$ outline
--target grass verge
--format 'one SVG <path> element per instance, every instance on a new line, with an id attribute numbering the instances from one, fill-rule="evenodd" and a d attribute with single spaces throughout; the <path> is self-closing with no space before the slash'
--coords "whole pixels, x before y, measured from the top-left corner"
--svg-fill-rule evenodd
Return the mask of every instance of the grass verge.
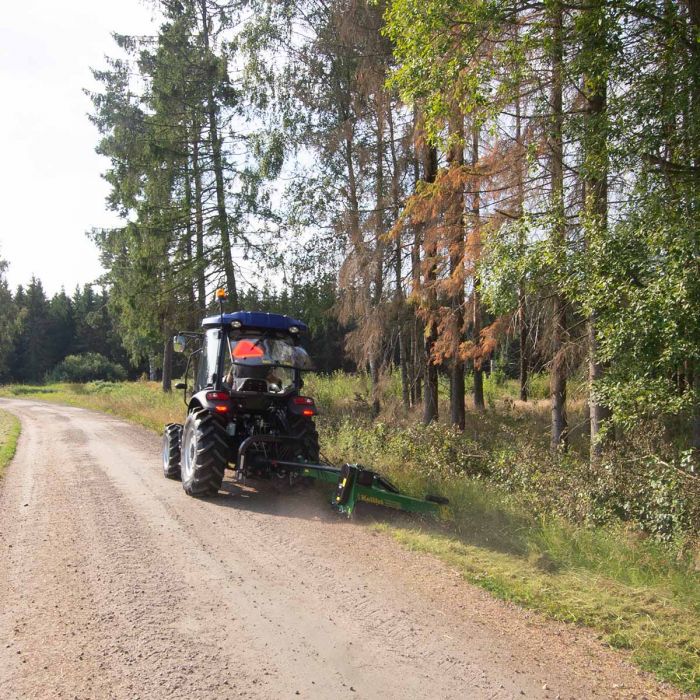
<path id="1" fill-rule="evenodd" d="M 565 479 L 566 465 L 543 464 L 538 478 L 546 480 L 547 488 L 528 492 L 531 476 L 521 475 L 522 486 L 516 490 L 513 476 L 503 485 L 492 482 L 496 472 L 482 473 L 485 458 L 495 454 L 495 439 L 501 430 L 501 441 L 514 441 L 517 435 L 536 432 L 539 417 L 492 411 L 475 423 L 470 437 L 458 440 L 438 427 L 430 430 L 385 430 L 379 425 L 363 426 L 366 391 L 363 378 L 344 375 L 334 378 L 312 378 L 307 389 L 321 405 L 322 444 L 332 461 L 365 461 L 389 476 L 410 493 L 440 492 L 451 499 L 449 521 L 431 530 L 392 525 L 378 526 L 407 548 L 435 555 L 460 571 L 466 580 L 500 597 L 559 620 L 591 627 L 611 647 L 628 650 L 634 663 L 686 691 L 700 695 L 700 558 L 695 560 L 687 550 L 661 544 L 628 526 L 585 527 L 533 507 L 551 490 L 552 499 L 562 498 L 562 488 L 549 487 L 550 481 L 562 482 L 570 492 L 573 487 Z M 159 432 L 165 423 L 183 420 L 184 410 L 180 392 L 164 395 L 155 382 L 120 383 L 94 382 L 84 385 L 59 384 L 42 387 L 11 386 L 0 388 L 0 395 L 41 399 L 110 413 Z M 582 482 L 571 502 L 584 500 L 589 484 Z M 453 472 L 446 465 L 458 465 Z"/>
<path id="2" fill-rule="evenodd" d="M 13 457 L 15 453 L 17 442 L 20 432 L 20 422 L 15 416 L 3 410 L 0 410 L 0 478 L 4 469 Z"/>
<path id="3" fill-rule="evenodd" d="M 597 573 L 593 568 L 575 564 L 563 565 L 545 552 L 532 551 L 529 555 L 517 555 L 469 543 L 450 535 L 382 524 L 377 526 L 409 549 L 435 555 L 461 573 L 464 579 L 487 590 L 497 597 L 537 611 L 557 620 L 589 627 L 599 632 L 601 641 L 614 648 L 629 650 L 633 663 L 688 692 L 700 694 L 700 598 L 698 584 L 684 581 L 674 566 L 652 577 L 638 563 L 629 574 L 637 583 L 623 581 L 607 573 Z M 560 538 L 576 539 L 571 533 Z M 597 568 L 606 569 L 602 559 Z M 619 549 L 619 542 L 612 546 Z"/>

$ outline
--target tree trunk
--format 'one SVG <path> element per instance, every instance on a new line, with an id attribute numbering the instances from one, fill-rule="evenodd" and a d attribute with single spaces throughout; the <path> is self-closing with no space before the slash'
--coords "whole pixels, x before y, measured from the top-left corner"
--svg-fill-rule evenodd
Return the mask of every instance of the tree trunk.
<path id="1" fill-rule="evenodd" d="M 589 398 L 590 420 L 590 458 L 594 464 L 600 459 L 604 443 L 601 431 L 605 423 L 611 416 L 610 410 L 604 405 L 598 402 L 594 395 L 594 389 L 597 382 L 603 377 L 604 371 L 603 365 L 597 359 L 597 343 L 595 327 L 595 314 L 591 314 L 588 320 L 589 362 Z"/>
<path id="2" fill-rule="evenodd" d="M 474 342 L 477 347 L 481 345 L 482 315 L 480 296 L 479 258 L 481 253 L 480 230 L 480 195 L 478 191 L 474 193 L 471 214 L 477 234 L 475 238 L 478 242 L 473 255 L 474 263 L 473 294 L 472 292 L 473 304 L 472 324 Z M 481 365 L 482 357 L 472 361 L 474 378 L 473 387 L 473 398 L 474 408 L 478 411 L 483 411 L 485 407 L 483 387 L 483 370 Z M 472 129 L 472 165 L 476 165 L 479 159 L 479 146 L 480 132 L 479 127 L 475 124 Z"/>
<path id="3" fill-rule="evenodd" d="M 464 313 L 465 297 L 464 288 L 465 240 L 464 193 L 461 184 L 458 191 L 451 193 L 451 200 L 445 215 L 447 225 L 452 229 L 450 260 L 450 273 L 454 280 L 455 284 L 459 283 L 458 289 L 451 300 L 453 329 L 455 340 L 450 367 L 450 416 L 451 424 L 461 430 L 465 429 L 465 389 L 464 385 L 465 369 L 464 362 L 460 355 L 460 349 L 465 323 Z M 461 169 L 464 164 L 464 118 L 459 107 L 454 107 L 455 111 L 450 121 L 449 130 L 453 141 L 448 154 L 449 167 Z"/>
<path id="4" fill-rule="evenodd" d="M 608 208 L 607 193 L 608 158 L 607 141 L 607 72 L 597 65 L 594 76 L 589 76 L 584 84 L 588 91 L 585 119 L 584 156 L 585 169 L 584 228 L 586 235 L 586 244 L 590 245 L 592 239 L 604 237 L 607 231 Z M 602 429 L 611 415 L 609 409 L 595 398 L 595 385 L 604 375 L 604 367 L 598 358 L 595 311 L 588 318 L 589 360 L 590 450 L 591 461 L 596 462 L 600 459 L 603 446 Z M 603 0 L 597 0 L 586 10 L 587 20 L 583 38 L 584 48 L 589 53 L 590 59 L 594 60 L 605 46 L 607 27 L 605 20 L 605 8 Z"/>
<path id="5" fill-rule="evenodd" d="M 551 9 L 552 37 L 551 53 L 552 73 L 551 103 L 552 111 L 552 129 L 550 139 L 551 205 L 555 221 L 552 233 L 554 250 L 558 266 L 556 273 L 560 274 L 564 263 L 566 240 L 566 229 L 564 199 L 563 158 L 563 10 L 560 2 L 556 2 Z M 566 331 L 566 302 L 559 289 L 555 289 L 553 295 L 552 360 L 550 372 L 551 422 L 551 437 L 550 444 L 552 451 L 568 447 L 568 425 L 566 411 L 566 364 L 564 360 L 564 347 Z"/>
<path id="6" fill-rule="evenodd" d="M 525 296 L 524 285 L 520 283 L 518 293 L 518 315 L 519 337 L 519 372 L 520 400 L 524 402 L 528 401 L 528 381 L 529 359 L 527 349 L 527 332 Z"/>
<path id="7" fill-rule="evenodd" d="M 425 268 L 424 285 L 428 297 L 427 302 L 431 317 L 427 324 L 424 336 L 424 355 L 423 362 L 425 383 L 424 398 L 423 423 L 428 424 L 439 418 L 438 403 L 438 369 L 433 360 L 433 350 L 437 337 L 437 325 L 431 316 L 435 310 L 436 302 L 434 285 L 436 276 L 436 270 L 435 257 L 437 252 L 435 244 L 424 239 L 423 244 L 425 258 L 424 262 Z M 424 172 L 424 180 L 429 183 L 434 183 L 437 175 L 437 151 L 435 147 L 428 146 L 425 153 Z"/>
<path id="8" fill-rule="evenodd" d="M 553 315 L 552 346 L 553 356 L 550 374 L 551 420 L 551 434 L 550 447 L 553 452 L 568 447 L 568 424 L 566 408 L 566 368 L 563 355 L 564 337 L 566 330 L 566 306 L 561 295 L 555 294 L 553 301 Z"/>
<path id="9" fill-rule="evenodd" d="M 517 314 L 519 335 L 519 370 L 520 400 L 524 402 L 528 401 L 528 379 L 529 361 L 527 343 L 528 332 L 526 314 L 526 303 L 525 280 L 520 278 L 518 288 L 518 310 Z M 516 167 L 516 215 L 521 223 L 524 213 L 524 150 L 522 146 L 521 99 L 519 83 L 517 87 L 518 93 L 515 104 L 516 124 L 516 150 L 517 154 Z M 519 254 L 524 257 L 526 243 L 522 226 L 519 235 Z"/>
<path id="10" fill-rule="evenodd" d="M 398 331 L 399 353 L 399 361 L 401 378 L 402 392 L 402 401 L 404 409 L 408 410 L 411 406 L 410 393 L 409 364 L 408 360 L 409 356 L 408 352 L 407 333 L 405 326 L 400 326 Z"/>
<path id="11" fill-rule="evenodd" d="M 374 224 L 375 243 L 374 258 L 374 278 L 371 313 L 375 316 L 374 323 L 379 323 L 379 311 L 383 296 L 384 270 L 384 199 L 384 113 L 383 96 L 381 92 L 375 96 L 377 122 L 376 127 L 375 160 L 375 201 Z M 380 411 L 379 385 L 381 358 L 381 345 L 373 348 L 374 355 L 372 359 L 373 370 L 372 375 L 373 413 L 376 417 Z"/>
<path id="12" fill-rule="evenodd" d="M 208 125 L 215 179 L 217 216 L 222 248 L 222 257 L 228 296 L 233 308 L 238 308 L 238 298 L 235 274 L 232 257 L 232 248 L 229 224 L 226 207 L 225 186 L 221 145 L 217 115 L 217 109 L 212 82 L 208 85 L 207 107 Z M 201 8 L 203 29 L 202 33 L 205 49 L 209 52 L 209 23 L 207 5 L 207 0 L 201 0 Z"/>
<path id="13" fill-rule="evenodd" d="M 402 243 L 401 232 L 396 235 L 395 248 L 394 272 L 395 282 L 395 300 L 398 334 L 399 358 L 402 392 L 402 400 L 404 409 L 408 410 L 411 404 L 410 397 L 406 328 L 404 313 L 404 301 L 402 267 Z M 395 141 L 393 111 L 391 101 L 387 110 L 387 116 L 390 144 L 390 152 L 392 165 L 391 182 L 393 223 L 397 222 L 400 215 L 401 204 L 400 197 L 400 175 Z"/>
<path id="14" fill-rule="evenodd" d="M 196 266 L 196 262 L 193 258 L 193 249 L 192 245 L 193 231 L 191 214 L 192 208 L 192 188 L 189 157 L 185 159 L 184 166 L 185 171 L 184 176 L 185 200 L 186 222 L 185 254 L 188 273 L 189 278 L 187 288 L 188 303 L 187 316 L 192 328 L 196 328 L 199 324 L 196 303 L 196 279 L 197 275 Z"/>
<path id="15" fill-rule="evenodd" d="M 166 327 L 166 335 L 164 343 L 162 381 L 162 390 L 165 392 L 172 392 L 172 375 L 173 353 L 173 336 L 172 329 Z"/>
<path id="16" fill-rule="evenodd" d="M 202 178 L 199 157 L 199 126 L 195 124 L 195 136 L 193 144 L 192 165 L 194 184 L 194 203 L 195 207 L 196 271 L 197 303 L 200 314 L 204 315 L 207 307 L 206 294 L 205 273 L 206 263 L 204 257 L 204 232 L 202 190 Z"/>
<path id="17" fill-rule="evenodd" d="M 413 344 L 414 352 L 414 360 L 413 365 L 415 369 L 414 400 L 414 405 L 418 405 L 422 403 L 423 399 L 423 379 L 425 374 L 424 370 L 422 346 L 422 330 L 419 319 L 415 319 L 413 326 L 414 338 Z"/>

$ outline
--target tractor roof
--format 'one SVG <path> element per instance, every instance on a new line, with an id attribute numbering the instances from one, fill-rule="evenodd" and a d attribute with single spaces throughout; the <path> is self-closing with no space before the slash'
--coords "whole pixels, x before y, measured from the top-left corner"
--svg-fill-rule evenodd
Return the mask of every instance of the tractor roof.
<path id="1" fill-rule="evenodd" d="M 288 331 L 292 327 L 296 327 L 300 333 L 304 333 L 308 332 L 308 326 L 303 322 L 285 315 L 272 313 L 243 311 L 239 311 L 232 313 L 223 313 L 223 325 L 228 326 L 234 321 L 238 321 L 241 325 L 242 329 Z M 218 314 L 205 318 L 201 325 L 206 328 L 222 326 L 222 315 Z"/>

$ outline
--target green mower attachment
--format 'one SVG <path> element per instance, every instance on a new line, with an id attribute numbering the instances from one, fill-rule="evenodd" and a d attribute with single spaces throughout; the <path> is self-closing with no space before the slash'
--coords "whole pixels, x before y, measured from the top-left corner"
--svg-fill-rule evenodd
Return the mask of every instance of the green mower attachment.
<path id="1" fill-rule="evenodd" d="M 339 467 L 333 465 L 281 460 L 270 458 L 269 463 L 274 467 L 297 473 L 301 476 L 315 479 L 324 482 L 337 484 L 330 504 L 339 512 L 351 516 L 358 501 L 384 506 L 403 511 L 439 515 L 442 508 L 449 503 L 447 498 L 428 494 L 424 499 L 412 497 L 401 493 L 398 488 L 383 476 L 358 464 L 345 464 Z M 244 440 L 238 451 L 238 468 L 244 470 L 246 454 L 254 444 L 265 443 L 291 443 L 298 442 L 298 438 L 293 436 L 267 435 L 255 435 Z"/>

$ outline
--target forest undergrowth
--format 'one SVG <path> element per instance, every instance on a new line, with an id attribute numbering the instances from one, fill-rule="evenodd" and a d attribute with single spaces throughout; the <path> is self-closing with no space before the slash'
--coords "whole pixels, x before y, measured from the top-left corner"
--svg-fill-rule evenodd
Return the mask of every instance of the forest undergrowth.
<path id="1" fill-rule="evenodd" d="M 557 619 L 594 628 L 603 643 L 629 652 L 634 663 L 685 690 L 700 694 L 700 480 L 688 471 L 684 455 L 674 449 L 669 426 L 648 425 L 638 434 L 621 436 L 594 469 L 587 461 L 584 402 L 573 394 L 570 404 L 571 444 L 568 452 L 551 456 L 548 447 L 548 410 L 546 379 L 534 376 L 530 388 L 531 402 L 519 402 L 514 383 L 497 376 L 487 378 L 485 389 L 487 408 L 483 413 L 468 411 L 465 434 L 459 434 L 442 422 L 421 426 L 418 414 L 402 409 L 398 379 L 390 377 L 383 384 L 381 415 L 372 419 L 369 379 L 363 375 L 308 376 L 305 392 L 315 397 L 322 413 L 318 420 L 323 454 L 332 462 L 360 462 L 383 473 L 411 494 L 439 493 L 451 499 L 446 520 L 438 524 L 416 519 L 387 520 L 376 526 L 409 548 L 434 554 L 461 572 L 465 579 L 499 596 Z M 165 394 L 152 382 L 120 383 L 94 382 L 86 384 L 3 387 L 0 395 L 41 399 L 108 412 L 160 432 L 166 422 L 182 421 L 185 409 L 180 392 Z M 440 409 L 446 415 L 447 389 L 441 386 Z"/>

